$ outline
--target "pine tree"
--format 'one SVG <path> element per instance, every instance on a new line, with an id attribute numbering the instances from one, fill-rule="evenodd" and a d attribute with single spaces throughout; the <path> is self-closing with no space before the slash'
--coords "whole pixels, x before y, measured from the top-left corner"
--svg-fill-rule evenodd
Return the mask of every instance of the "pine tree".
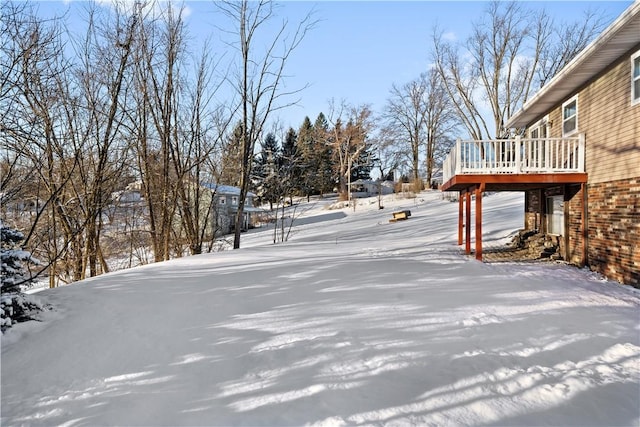
<path id="1" fill-rule="evenodd" d="M 218 180 L 220 184 L 235 186 L 240 186 L 240 165 L 242 161 L 241 142 L 243 132 L 241 123 L 238 123 L 235 127 L 232 134 L 229 138 L 224 146 L 223 151 L 222 164 L 219 173 Z"/>
<path id="2" fill-rule="evenodd" d="M 317 166 L 315 162 L 313 126 L 308 116 L 306 116 L 298 132 L 297 145 L 301 160 L 301 167 L 302 167 L 298 186 L 299 192 L 309 198 L 315 191 L 314 183 Z"/>
<path id="3" fill-rule="evenodd" d="M 352 182 L 358 180 L 368 180 L 371 178 L 370 174 L 377 159 L 376 158 L 371 144 L 368 139 L 368 135 L 361 132 L 357 130 L 356 134 L 361 134 L 363 148 L 353 160 L 351 171 L 351 178 Z"/>
<path id="4" fill-rule="evenodd" d="M 260 153 L 256 158 L 256 162 L 254 166 L 254 184 L 259 197 L 264 201 L 268 201 L 273 209 L 273 203 L 278 201 L 281 196 L 281 187 L 282 177 L 280 171 L 281 155 L 275 135 L 272 133 L 268 133 L 262 143 L 262 149 Z"/>
<path id="5" fill-rule="evenodd" d="M 287 160 L 290 163 L 294 163 L 297 158 L 299 154 L 297 144 L 298 135 L 294 129 L 290 127 L 285 137 L 285 140 L 282 145 L 282 158 Z"/>
<path id="6" fill-rule="evenodd" d="M 314 134 L 314 150 L 317 156 L 317 170 L 316 183 L 321 195 L 326 192 L 331 192 L 335 185 L 336 180 L 332 158 L 332 148 L 330 142 L 329 124 L 324 114 L 320 112 L 314 124 L 313 130 Z"/>
<path id="7" fill-rule="evenodd" d="M 285 192 L 291 197 L 302 177 L 301 158 L 297 144 L 298 136 L 296 132 L 293 128 L 289 128 L 285 137 L 285 140 L 282 145 L 280 168 L 282 181 L 285 186 Z"/>
<path id="8" fill-rule="evenodd" d="M 1 291 L 0 300 L 0 330 L 3 332 L 15 322 L 31 319 L 32 311 L 43 308 L 33 297 L 22 294 L 21 289 L 31 284 L 35 278 L 26 269 L 24 263 L 30 263 L 36 265 L 41 264 L 31 253 L 20 248 L 20 244 L 24 239 L 24 235 L 19 231 L 6 226 L 0 220 L 0 267 L 1 281 L 0 287 Z"/>

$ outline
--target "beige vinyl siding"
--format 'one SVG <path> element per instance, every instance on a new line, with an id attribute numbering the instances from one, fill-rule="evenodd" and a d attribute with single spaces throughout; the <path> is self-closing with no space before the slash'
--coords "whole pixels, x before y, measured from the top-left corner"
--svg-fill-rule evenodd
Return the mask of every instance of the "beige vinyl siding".
<path id="1" fill-rule="evenodd" d="M 626 55 L 611 69 L 579 93 L 582 100 L 581 131 L 585 132 L 587 151 L 586 165 L 590 183 L 596 183 L 626 179 L 640 176 L 640 105 L 631 106 L 631 70 L 630 54 Z"/>
<path id="2" fill-rule="evenodd" d="M 638 45 L 578 92 L 578 131 L 585 134 L 586 142 L 586 167 L 590 183 L 597 183 L 640 177 L 640 104 L 631 105 L 631 55 L 639 49 Z M 562 137 L 562 108 L 561 103 L 549 113 L 549 119 L 552 123 L 551 136 Z"/>
<path id="3" fill-rule="evenodd" d="M 559 107 L 554 109 L 549 113 L 549 121 L 551 124 L 550 136 L 554 138 L 558 138 L 562 137 L 562 110 L 561 106 L 557 106 Z M 580 111 L 577 113 L 580 114 Z"/>

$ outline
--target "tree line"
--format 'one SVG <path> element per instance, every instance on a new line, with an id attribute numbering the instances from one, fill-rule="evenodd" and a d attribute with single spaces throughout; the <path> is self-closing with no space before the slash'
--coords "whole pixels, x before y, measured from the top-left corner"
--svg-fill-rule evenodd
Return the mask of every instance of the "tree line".
<path id="1" fill-rule="evenodd" d="M 221 18 L 219 31 L 227 36 L 226 48 L 233 60 L 224 65 L 206 46 L 199 52 L 190 51 L 184 9 L 153 2 L 122 2 L 109 9 L 88 2 L 83 13 L 84 33 L 72 33 L 65 25 L 65 17 L 41 18 L 30 2 L 2 2 L 1 9 L 0 75 L 1 201 L 3 222 L 19 228 L 24 236 L 23 246 L 31 249 L 54 286 L 110 271 L 110 260 L 123 257 L 121 247 L 129 248 L 119 264 L 127 266 L 216 250 L 214 197 L 200 183 L 220 183 L 241 188 L 236 222 L 240 223 L 247 194 L 251 190 L 272 206 L 294 197 L 336 192 L 345 195 L 348 181 L 369 178 L 373 170 L 381 178 L 403 175 L 420 189 L 424 180 L 428 183 L 459 132 L 465 131 L 473 138 L 502 135 L 504 120 L 581 49 L 602 27 L 595 13 L 573 24 L 555 23 L 548 15 L 528 10 L 520 3 L 491 2 L 467 41 L 453 42 L 436 28 L 431 42 L 433 66 L 408 83 L 392 85 L 384 108 L 376 114 L 369 105 L 352 105 L 345 101 L 329 101 L 326 115 L 320 112 L 313 122 L 307 116 L 297 129 L 272 125 L 276 112 L 294 104 L 301 90 L 284 89 L 286 62 L 317 23 L 312 13 L 293 25 L 285 21 L 266 37 L 261 30 L 277 16 L 272 1 L 216 2 Z M 127 205 L 114 210 L 113 195 L 134 184 L 142 196 L 142 205 Z M 491 132 L 483 111 L 488 107 L 496 128 Z M 233 247 L 240 247 L 240 227 L 234 228 Z"/>

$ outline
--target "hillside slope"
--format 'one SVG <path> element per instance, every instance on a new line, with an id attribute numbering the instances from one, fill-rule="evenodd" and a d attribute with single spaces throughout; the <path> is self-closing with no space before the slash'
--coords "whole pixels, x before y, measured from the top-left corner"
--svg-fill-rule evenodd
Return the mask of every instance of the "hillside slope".
<path id="1" fill-rule="evenodd" d="M 437 192 L 424 192 L 415 199 L 387 199 L 383 210 L 366 200 L 354 212 L 348 209 L 327 210 L 328 202 L 319 202 L 297 219 L 288 243 L 271 246 L 271 231 L 261 230 L 243 235 L 243 249 L 186 258 L 112 273 L 72 285 L 39 293 L 40 300 L 54 308 L 41 321 L 19 324 L 2 337 L 2 425 L 130 426 L 223 425 L 639 425 L 640 421 L 640 298 L 635 290 L 605 281 L 588 271 L 558 264 L 483 264 L 463 255 L 456 244 L 457 204 L 440 200 Z M 498 194 L 484 199 L 485 242 L 501 242 L 522 225 L 522 195 Z M 392 224 L 388 222 L 392 209 L 412 209 L 411 219 Z"/>

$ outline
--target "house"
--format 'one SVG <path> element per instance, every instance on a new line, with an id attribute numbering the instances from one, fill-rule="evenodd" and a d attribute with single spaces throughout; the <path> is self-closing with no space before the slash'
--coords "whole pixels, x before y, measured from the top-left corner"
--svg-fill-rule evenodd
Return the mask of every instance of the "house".
<path id="1" fill-rule="evenodd" d="M 134 181 L 126 186 L 124 190 L 117 191 L 112 193 L 111 196 L 112 201 L 117 204 L 129 204 L 140 203 L 142 200 L 142 181 Z"/>
<path id="2" fill-rule="evenodd" d="M 374 195 L 381 195 L 392 194 L 394 191 L 394 183 L 391 181 L 377 181 L 369 180 L 359 179 L 349 184 L 350 190 L 354 197 L 368 197 Z"/>
<path id="3" fill-rule="evenodd" d="M 240 188 L 233 186 L 206 183 L 201 186 L 208 189 L 213 193 L 213 206 L 216 213 L 213 217 L 214 225 L 215 229 L 222 234 L 227 234 L 234 231 L 236 217 L 238 210 L 240 192 Z M 245 200 L 243 211 L 243 222 L 241 228 L 244 231 L 254 227 L 253 215 L 262 212 L 262 210 L 253 206 L 253 200 L 256 196 L 253 192 L 248 192 Z"/>
<path id="4" fill-rule="evenodd" d="M 506 126 L 521 135 L 511 139 L 484 141 L 458 141 L 445 162 L 442 190 L 460 192 L 458 244 L 465 244 L 466 253 L 471 254 L 471 196 L 475 193 L 475 256 L 482 260 L 482 191 L 520 191 L 525 193 L 525 228 L 538 230 L 556 238 L 560 246 L 560 253 L 566 261 L 595 270 L 612 279 L 635 286 L 640 286 L 640 2 L 636 1 L 507 121 Z"/>
<path id="5" fill-rule="evenodd" d="M 104 208 L 103 212 L 109 224 L 116 224 L 124 227 L 145 228 L 147 223 L 148 209 L 142 193 L 142 181 L 135 181 L 130 183 L 122 190 L 116 191 L 111 193 L 111 202 Z"/>
<path id="6" fill-rule="evenodd" d="M 426 188 L 437 189 L 443 184 L 443 172 L 442 168 L 434 168 L 433 172 L 432 173 L 431 182 L 425 182 L 425 186 Z"/>

